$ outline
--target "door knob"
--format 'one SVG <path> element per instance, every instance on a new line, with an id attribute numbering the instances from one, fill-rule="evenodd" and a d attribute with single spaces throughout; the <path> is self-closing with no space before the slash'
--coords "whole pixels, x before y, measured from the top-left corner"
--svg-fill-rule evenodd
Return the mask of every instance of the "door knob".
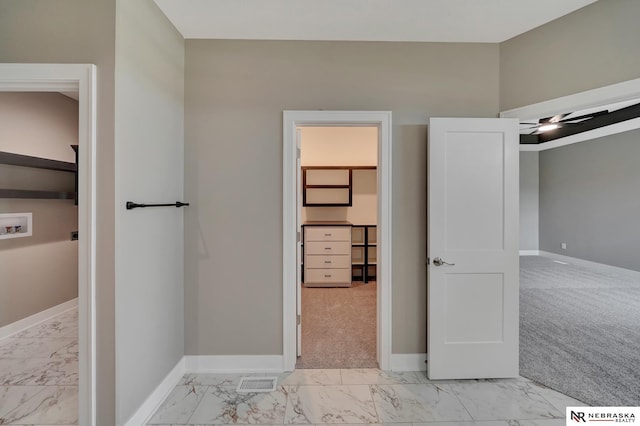
<path id="1" fill-rule="evenodd" d="M 437 257 L 433 259 L 433 263 L 435 266 L 439 266 L 446 265 L 453 266 L 456 264 L 454 263 L 449 263 L 445 261 L 438 257 Z"/>

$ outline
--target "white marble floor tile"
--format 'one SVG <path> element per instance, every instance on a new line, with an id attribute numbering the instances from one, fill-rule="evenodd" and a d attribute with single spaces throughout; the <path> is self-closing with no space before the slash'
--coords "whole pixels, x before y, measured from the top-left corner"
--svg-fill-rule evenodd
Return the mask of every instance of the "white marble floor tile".
<path id="1" fill-rule="evenodd" d="M 431 384 L 408 384 L 404 385 L 375 385 L 371 386 L 373 397 L 378 414 L 382 422 L 418 422 L 441 421 L 458 421 L 473 420 L 468 412 L 452 392 L 439 386 Z"/>
<path id="2" fill-rule="evenodd" d="M 1 419 L 4 424 L 10 424 L 31 425 L 36 424 L 59 425 L 65 424 L 72 425 L 78 424 L 78 391 L 77 387 L 67 387 L 47 386 L 41 388 L 42 390 L 14 409 L 6 414 Z"/>
<path id="3" fill-rule="evenodd" d="M 265 376 L 262 374 L 254 374 L 250 373 L 248 374 L 185 374 L 178 384 L 181 385 L 213 386 L 237 386 L 241 378 L 247 376 Z"/>
<path id="4" fill-rule="evenodd" d="M 236 386 L 210 386 L 188 422 L 195 424 L 242 424 L 263 425 L 283 424 L 287 399 L 286 391 L 280 385 L 274 392 L 262 393 L 236 393 Z"/>
<path id="5" fill-rule="evenodd" d="M 337 385 L 342 384 L 341 374 L 341 370 L 337 369 L 298 369 L 290 373 L 283 373 L 278 376 L 278 384 L 283 385 Z"/>
<path id="6" fill-rule="evenodd" d="M 444 389 L 448 389 L 458 397 L 464 406 L 475 420 L 513 420 L 536 419 L 547 419 L 563 417 L 565 413 L 561 413 L 547 401 L 543 398 L 526 382 L 519 381 L 513 382 L 466 381 L 453 384 L 441 385 Z"/>
<path id="7" fill-rule="evenodd" d="M 0 358 L 51 358 L 55 353 L 63 348 L 76 342 L 76 338 L 8 338 L 0 341 Z M 77 356 L 77 351 L 75 355 Z"/>
<path id="8" fill-rule="evenodd" d="M 416 384 L 421 383 L 425 384 L 430 382 L 426 376 L 426 372 L 390 372 L 377 369 L 341 369 L 342 384 L 401 384 Z"/>
<path id="9" fill-rule="evenodd" d="M 459 421 L 455 422 L 437 422 L 417 423 L 413 423 L 412 426 L 509 426 L 509 423 L 506 421 Z"/>
<path id="10" fill-rule="evenodd" d="M 205 394 L 207 387 L 190 385 L 188 386 L 176 386 L 160 407 L 152 417 L 148 423 L 151 424 L 186 424 Z"/>
<path id="11" fill-rule="evenodd" d="M 567 421 L 563 418 L 561 419 L 557 419 L 535 420 L 512 420 L 508 421 L 508 426 L 565 426 Z"/>
<path id="12" fill-rule="evenodd" d="M 0 361 L 0 385 L 4 386 L 19 385 L 35 385 L 48 386 L 52 385 L 71 386 L 78 386 L 78 360 L 71 358 L 50 359 L 44 358 L 32 358 L 22 359 L 2 358 Z"/>
<path id="13" fill-rule="evenodd" d="M 530 382 L 529 385 L 539 394 L 546 400 L 550 403 L 558 410 L 566 416 L 566 407 L 573 406 L 587 406 L 589 405 L 580 401 L 558 392 L 551 389 L 543 385 L 534 382 Z"/>
<path id="14" fill-rule="evenodd" d="M 67 321 L 60 321 L 56 318 L 55 318 L 29 328 L 12 336 L 14 338 L 37 338 L 60 337 L 73 337 L 78 335 L 78 324 Z"/>
<path id="15" fill-rule="evenodd" d="M 25 403 L 31 398 L 44 389 L 38 386 L 0 386 L 0 424 L 2 424 L 3 420 L 7 414 Z"/>
<path id="16" fill-rule="evenodd" d="M 64 346 L 60 349 L 51 354 L 51 358 L 71 358 L 78 359 L 79 355 L 78 339 L 74 337 L 70 343 Z"/>
<path id="17" fill-rule="evenodd" d="M 288 393 L 285 420 L 286 424 L 357 423 L 378 423 L 379 421 L 369 387 L 365 385 L 326 385 L 324 386 L 295 386 L 287 387 Z"/>

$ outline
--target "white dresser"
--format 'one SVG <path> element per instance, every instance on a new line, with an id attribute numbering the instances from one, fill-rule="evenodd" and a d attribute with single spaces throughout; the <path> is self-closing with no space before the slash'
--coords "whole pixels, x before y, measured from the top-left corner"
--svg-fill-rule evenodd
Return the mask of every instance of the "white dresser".
<path id="1" fill-rule="evenodd" d="M 347 222 L 321 223 L 308 222 L 304 224 L 304 286 L 309 287 L 351 287 L 352 270 L 351 265 L 351 224 Z"/>

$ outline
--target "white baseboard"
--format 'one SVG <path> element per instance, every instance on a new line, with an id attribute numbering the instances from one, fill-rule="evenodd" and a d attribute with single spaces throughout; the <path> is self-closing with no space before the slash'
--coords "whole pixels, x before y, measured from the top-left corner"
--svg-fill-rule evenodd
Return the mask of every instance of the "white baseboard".
<path id="1" fill-rule="evenodd" d="M 416 353 L 414 354 L 391 354 L 391 371 L 426 371 L 427 365 L 425 361 L 427 358 L 427 353 Z"/>
<path id="2" fill-rule="evenodd" d="M 284 371 L 284 357 L 281 355 L 249 355 L 227 356 L 222 355 L 220 356 L 186 356 L 186 369 L 187 373 L 258 373 L 262 372 L 273 373 L 279 373 Z"/>
<path id="3" fill-rule="evenodd" d="M 0 328 L 0 339 L 2 339 L 18 333 L 28 328 L 48 320 L 68 310 L 78 307 L 78 298 L 73 299 L 45 310 L 32 315 L 28 317 L 4 326 Z"/>
<path id="4" fill-rule="evenodd" d="M 540 255 L 540 251 L 538 250 L 520 250 L 519 253 L 520 256 L 536 256 Z"/>
<path id="5" fill-rule="evenodd" d="M 544 251 L 540 251 L 540 256 L 542 256 L 572 264 L 582 266 L 595 268 L 617 274 L 624 274 L 640 280 L 640 272 L 638 271 L 622 268 L 614 266 L 581 259 Z"/>
<path id="6" fill-rule="evenodd" d="M 125 426 L 143 426 L 150 420 L 152 416 L 173 389 L 179 382 L 185 373 L 185 357 L 183 356 L 174 367 L 154 390 L 126 423 Z"/>

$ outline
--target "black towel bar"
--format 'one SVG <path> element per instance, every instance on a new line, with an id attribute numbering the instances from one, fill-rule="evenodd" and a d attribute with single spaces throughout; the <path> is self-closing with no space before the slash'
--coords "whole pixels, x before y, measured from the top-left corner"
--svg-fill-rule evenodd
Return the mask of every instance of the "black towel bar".
<path id="1" fill-rule="evenodd" d="M 189 206 L 189 203 L 185 203 L 179 202 L 164 204 L 141 204 L 129 201 L 126 204 L 126 209 L 129 210 L 136 208 L 157 207 L 169 207 L 169 206 L 178 208 L 181 207 L 185 206 Z"/>

